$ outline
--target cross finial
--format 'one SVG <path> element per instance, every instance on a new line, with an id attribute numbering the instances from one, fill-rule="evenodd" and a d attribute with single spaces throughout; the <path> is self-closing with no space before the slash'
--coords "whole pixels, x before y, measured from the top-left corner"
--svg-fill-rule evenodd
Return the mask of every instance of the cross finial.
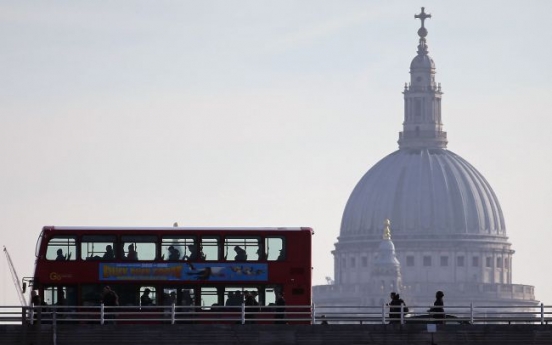
<path id="1" fill-rule="evenodd" d="M 420 19 L 421 21 L 421 27 L 424 28 L 424 23 L 425 19 L 431 18 L 432 17 L 431 14 L 426 14 L 425 11 L 425 7 L 421 7 L 421 13 L 419 14 L 415 14 L 415 19 Z"/>

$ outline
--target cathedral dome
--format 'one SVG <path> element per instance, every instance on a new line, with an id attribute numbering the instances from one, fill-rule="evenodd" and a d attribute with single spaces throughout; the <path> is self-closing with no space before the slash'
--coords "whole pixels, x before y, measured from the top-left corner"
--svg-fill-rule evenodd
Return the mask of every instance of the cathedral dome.
<path id="1" fill-rule="evenodd" d="M 393 225 L 393 232 L 396 239 L 416 239 L 437 237 L 441 234 L 460 238 L 480 235 L 506 237 L 503 214 L 496 195 L 487 181 L 474 167 L 461 157 L 446 149 L 432 148 L 423 149 L 402 149 L 394 152 L 382 159 L 363 176 L 354 189 L 346 205 L 342 220 L 340 236 L 365 236 L 377 238 L 381 235 L 382 220 L 390 219 Z"/>
<path id="2" fill-rule="evenodd" d="M 404 100 L 404 115 L 398 140 L 399 148 L 376 163 L 358 182 L 348 200 L 343 213 L 340 233 L 333 252 L 335 284 L 313 287 L 313 299 L 320 305 L 383 305 L 389 291 L 403 292 L 412 305 L 429 305 L 432 301 L 428 291 L 446 290 L 457 305 L 466 305 L 470 301 L 491 305 L 536 306 L 533 286 L 512 284 L 512 263 L 514 251 L 508 241 L 502 209 L 493 190 L 482 174 L 463 158 L 448 150 L 448 136 L 442 121 L 442 87 L 436 80 L 435 64 L 428 54 L 427 33 L 423 22 L 432 16 L 421 7 L 421 13 L 413 16 L 420 21 L 418 53 L 411 63 L 410 82 L 405 83 L 402 93 Z"/>

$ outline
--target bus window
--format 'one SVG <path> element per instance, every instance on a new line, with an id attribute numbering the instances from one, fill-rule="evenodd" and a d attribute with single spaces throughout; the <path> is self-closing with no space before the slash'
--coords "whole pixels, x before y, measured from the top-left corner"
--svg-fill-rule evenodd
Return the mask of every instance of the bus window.
<path id="1" fill-rule="evenodd" d="M 173 304 L 178 305 L 177 296 L 177 289 L 173 288 L 163 288 L 162 291 L 163 291 L 162 300 L 162 304 L 166 306 L 172 306 Z"/>
<path id="2" fill-rule="evenodd" d="M 240 306 L 244 302 L 244 298 L 243 293 L 245 289 L 242 287 L 225 287 L 225 306 Z"/>
<path id="3" fill-rule="evenodd" d="M 122 250 L 123 258 L 127 260 L 134 261 L 150 261 L 156 259 L 156 248 L 157 236 L 146 236 L 136 235 L 134 236 L 122 236 Z"/>
<path id="4" fill-rule="evenodd" d="M 51 239 L 48 243 L 46 254 L 46 259 L 48 260 L 63 261 L 68 260 L 72 261 L 76 260 L 76 243 L 75 236 L 56 236 Z"/>
<path id="5" fill-rule="evenodd" d="M 60 306 L 75 306 L 77 303 L 76 288 L 72 286 L 49 286 L 44 289 L 44 301 L 47 305 Z"/>
<path id="6" fill-rule="evenodd" d="M 272 261 L 281 261 L 285 259 L 285 248 L 283 238 L 279 237 L 265 237 L 265 247 L 267 258 L 267 260 Z"/>
<path id="7" fill-rule="evenodd" d="M 105 235 L 85 235 L 81 237 L 81 260 L 115 260 L 115 236 Z"/>
<path id="8" fill-rule="evenodd" d="M 224 251 L 225 259 L 228 261 L 254 261 L 258 260 L 260 251 L 260 238 L 256 237 L 225 237 Z"/>
<path id="9" fill-rule="evenodd" d="M 203 310 L 211 310 L 212 308 L 220 305 L 219 300 L 219 296 L 216 287 L 201 287 L 201 305 Z"/>
<path id="10" fill-rule="evenodd" d="M 196 247 L 196 242 L 194 236 L 165 236 L 162 238 L 161 249 L 161 256 L 163 260 L 175 261 L 187 258 L 192 256 L 192 253 Z"/>
<path id="11" fill-rule="evenodd" d="M 205 260 L 214 261 L 220 260 L 219 259 L 219 243 L 220 241 L 218 237 L 209 237 L 205 236 L 201 238 L 201 240 L 200 253 L 204 253 Z"/>
<path id="12" fill-rule="evenodd" d="M 163 287 L 163 300 L 162 304 L 170 307 L 173 303 L 178 306 L 190 306 L 194 305 L 194 292 L 193 288 L 189 288 L 177 287 L 169 286 L 171 287 Z"/>
<path id="13" fill-rule="evenodd" d="M 180 289 L 181 298 L 180 305 L 185 306 L 190 306 L 195 305 L 195 294 L 194 289 L 190 288 L 191 289 L 183 288 L 185 289 Z"/>
<path id="14" fill-rule="evenodd" d="M 141 286 L 140 289 L 140 306 L 144 307 L 156 305 L 157 300 L 157 296 L 155 287 L 149 286 Z"/>
<path id="15" fill-rule="evenodd" d="M 252 295 L 256 302 L 262 305 L 259 299 L 260 295 L 260 289 L 256 287 L 246 286 L 226 286 L 225 289 L 225 306 L 241 306 L 241 304 L 245 302 L 245 298 L 250 294 Z"/>
<path id="16" fill-rule="evenodd" d="M 276 297 L 276 291 L 281 291 L 281 287 L 270 286 L 266 286 L 264 289 L 264 294 L 261 294 L 261 301 L 264 303 L 261 305 L 275 305 Z"/>

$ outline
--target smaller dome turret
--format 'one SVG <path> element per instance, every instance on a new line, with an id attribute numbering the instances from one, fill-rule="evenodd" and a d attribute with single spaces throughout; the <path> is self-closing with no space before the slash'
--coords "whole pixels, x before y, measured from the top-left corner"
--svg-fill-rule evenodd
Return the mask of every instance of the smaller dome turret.
<path id="1" fill-rule="evenodd" d="M 402 285 L 401 270 L 400 263 L 396 256 L 395 247 L 391 239 L 390 219 L 386 219 L 384 223 L 383 238 L 380 243 L 376 253 L 376 257 L 372 266 L 372 277 L 376 279 L 377 284 L 381 284 L 382 288 L 387 287 L 394 291 L 399 291 Z"/>
<path id="2" fill-rule="evenodd" d="M 383 239 L 380 243 L 377 253 L 377 257 L 375 261 L 375 266 L 380 268 L 384 267 L 388 267 L 399 268 L 400 264 L 396 256 L 395 247 L 391 239 L 390 220 L 386 218 L 384 225 Z"/>

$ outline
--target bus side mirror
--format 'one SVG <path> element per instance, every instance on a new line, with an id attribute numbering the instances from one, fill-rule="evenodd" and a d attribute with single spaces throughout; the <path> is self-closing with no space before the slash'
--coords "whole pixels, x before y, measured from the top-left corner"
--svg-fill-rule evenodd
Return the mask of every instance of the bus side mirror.
<path id="1" fill-rule="evenodd" d="M 22 291 L 24 294 L 26 292 L 27 284 L 26 282 L 23 282 Z"/>

